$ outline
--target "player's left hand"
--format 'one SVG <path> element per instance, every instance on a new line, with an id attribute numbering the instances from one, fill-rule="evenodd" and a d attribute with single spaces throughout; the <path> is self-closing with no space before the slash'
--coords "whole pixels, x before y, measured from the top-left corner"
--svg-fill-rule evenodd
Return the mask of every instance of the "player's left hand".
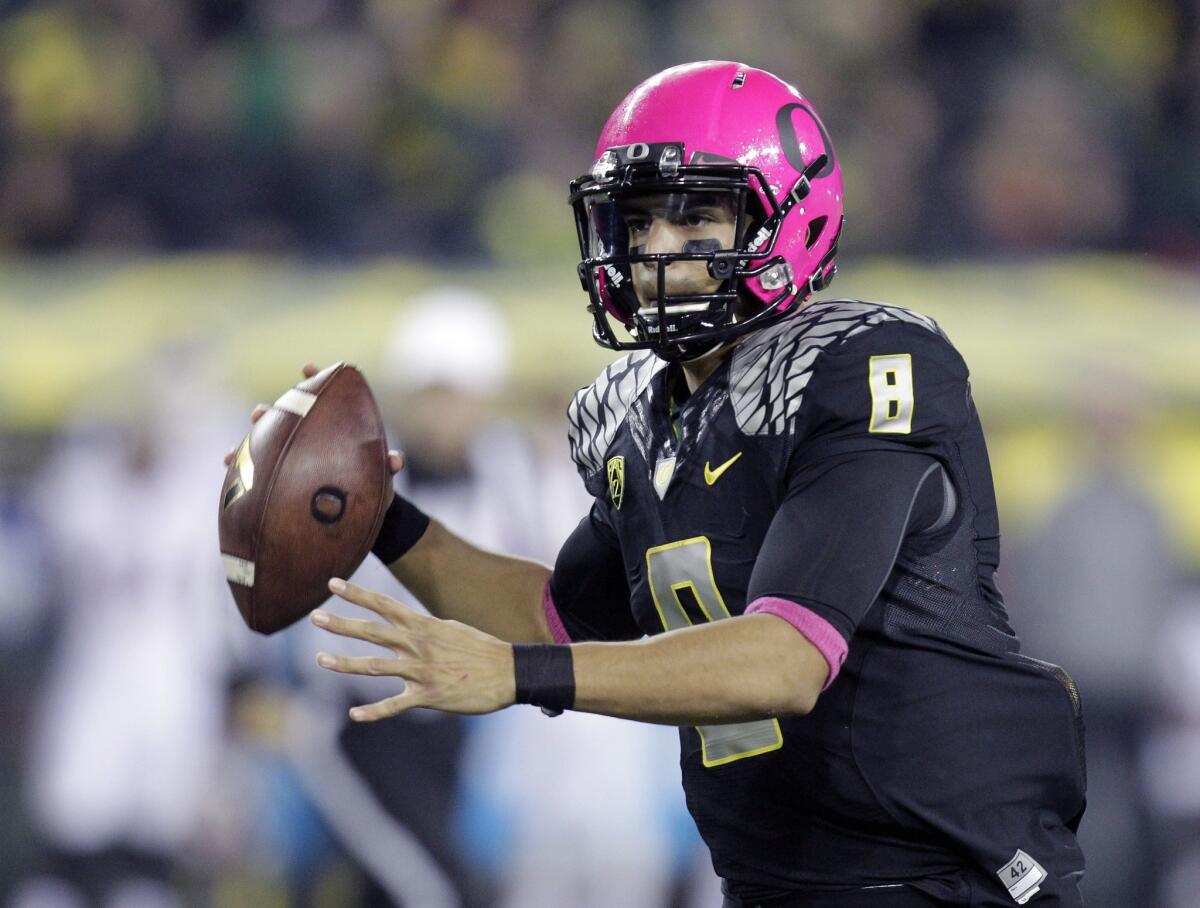
<path id="1" fill-rule="evenodd" d="M 311 615 L 314 624 L 335 634 L 364 640 L 392 651 L 393 657 L 349 657 L 320 652 L 317 657 L 319 666 L 336 672 L 375 676 L 396 676 L 405 680 L 404 692 L 368 705 L 354 707 L 349 714 L 356 721 L 370 721 L 390 717 L 419 706 L 463 714 L 489 713 L 515 703 L 515 680 L 511 645 L 461 622 L 442 620 L 417 612 L 384 595 L 335 578 L 328 584 L 331 591 L 342 599 L 371 610 L 386 622 L 351 619 L 318 610 Z"/>

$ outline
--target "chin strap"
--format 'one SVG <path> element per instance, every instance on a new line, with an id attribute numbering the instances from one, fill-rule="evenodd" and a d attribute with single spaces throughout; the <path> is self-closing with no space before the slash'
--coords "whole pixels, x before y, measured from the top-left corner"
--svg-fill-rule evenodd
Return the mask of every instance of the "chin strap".
<path id="1" fill-rule="evenodd" d="M 828 161 L 828 155 L 820 154 L 804 169 L 800 177 L 779 205 L 778 215 L 780 219 L 793 207 L 807 197 L 811 191 L 811 181 L 824 168 Z"/>
<path id="2" fill-rule="evenodd" d="M 769 217 L 763 225 L 763 229 L 769 230 L 772 236 L 772 242 L 766 250 L 754 250 L 756 258 L 762 255 L 769 255 L 774 246 L 774 234 L 779 225 L 792 208 L 801 202 L 811 193 L 812 185 L 812 180 L 826 165 L 828 158 L 825 154 L 821 154 L 808 165 L 796 182 L 777 205 L 776 211 Z"/>

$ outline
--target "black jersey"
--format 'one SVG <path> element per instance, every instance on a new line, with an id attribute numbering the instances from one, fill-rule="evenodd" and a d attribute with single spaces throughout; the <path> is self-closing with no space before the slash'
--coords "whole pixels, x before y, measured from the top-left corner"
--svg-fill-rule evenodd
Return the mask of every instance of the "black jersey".
<path id="1" fill-rule="evenodd" d="M 620 640 L 734 616 L 765 602 L 793 603 L 837 633 L 845 661 L 810 715 L 680 730 L 682 774 L 688 805 L 730 891 L 748 902 L 790 893 L 907 884 L 968 904 L 1014 904 L 1037 892 L 1075 905 L 1082 861 L 1073 832 L 1083 808 L 1082 742 L 1077 693 L 1061 669 L 1022 656 L 994 581 L 999 554 L 999 531 L 989 464 L 963 361 L 933 320 L 902 308 L 854 301 L 819 302 L 748 338 L 673 414 L 670 366 L 646 352 L 623 357 L 577 395 L 569 410 L 572 453 L 596 504 L 561 553 L 549 588 L 553 606 L 569 638 Z M 937 504 L 916 523 L 912 516 L 931 475 L 938 477 Z"/>

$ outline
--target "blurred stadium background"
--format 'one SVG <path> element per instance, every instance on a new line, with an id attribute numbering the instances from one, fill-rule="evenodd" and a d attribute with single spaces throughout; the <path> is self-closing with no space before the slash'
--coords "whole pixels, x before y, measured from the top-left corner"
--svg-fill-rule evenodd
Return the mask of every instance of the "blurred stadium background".
<path id="1" fill-rule="evenodd" d="M 692 59 L 739 58 L 796 82 L 822 112 L 846 170 L 848 196 L 841 274 L 829 293 L 908 304 L 937 318 L 967 358 L 988 433 L 1006 538 L 1001 582 L 1028 652 L 1063 664 L 1081 684 L 1089 733 L 1090 807 L 1083 826 L 1091 906 L 1200 907 L 1200 4 L 1193 0 L 841 0 L 837 3 L 681 0 L 0 0 L 0 903 L 16 905 L 716 905 L 711 875 L 680 811 L 670 733 L 620 739 L 613 727 L 500 718 L 453 724 L 443 750 L 409 736 L 399 781 L 372 790 L 425 848 L 404 840 L 382 858 L 325 803 L 296 729 L 330 725 L 342 704 L 307 668 L 316 644 L 302 633 L 250 640 L 222 587 L 214 536 L 221 453 L 241 436 L 248 407 L 294 382 L 301 362 L 355 361 L 376 381 L 398 439 L 435 416 L 456 426 L 412 481 L 435 501 L 447 489 L 495 498 L 492 536 L 547 559 L 582 508 L 566 462 L 561 410 L 608 358 L 590 343 L 565 184 L 588 166 L 597 129 L 629 87 L 662 67 Z M 437 289 L 487 294 L 498 313 L 495 331 L 450 305 L 419 332 L 402 320 L 414 301 Z M 493 476 L 462 452 L 490 445 Z M 572 796 L 544 797 L 546 774 Z M 335 704 L 313 725 L 295 715 Z"/>

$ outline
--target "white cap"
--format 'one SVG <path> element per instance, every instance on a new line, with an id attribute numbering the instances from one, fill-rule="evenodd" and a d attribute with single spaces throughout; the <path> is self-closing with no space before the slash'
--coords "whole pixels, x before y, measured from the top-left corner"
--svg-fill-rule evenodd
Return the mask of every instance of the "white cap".
<path id="1" fill-rule="evenodd" d="M 421 294 L 407 304 L 395 319 L 384 347 L 380 373 L 384 382 L 398 391 L 413 391 L 437 385 L 482 394 L 494 393 L 506 384 L 510 373 L 510 338 L 508 326 L 494 302 L 484 294 L 465 287 L 445 286 Z"/>

